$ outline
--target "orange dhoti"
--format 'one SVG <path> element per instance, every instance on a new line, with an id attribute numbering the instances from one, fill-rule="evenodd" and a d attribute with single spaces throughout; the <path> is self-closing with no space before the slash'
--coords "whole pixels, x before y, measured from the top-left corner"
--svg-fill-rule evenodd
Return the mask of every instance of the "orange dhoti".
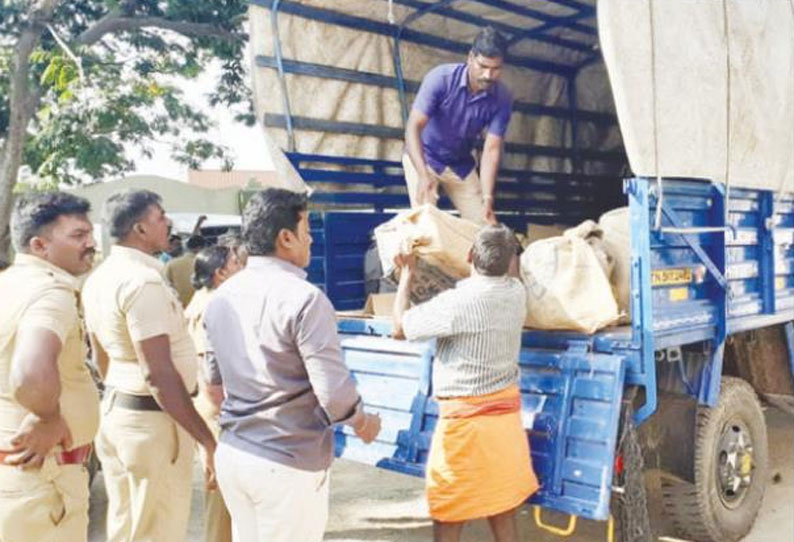
<path id="1" fill-rule="evenodd" d="M 515 385 L 486 396 L 439 399 L 439 419 L 432 440 L 426 475 L 426 486 L 430 515 L 434 520 L 442 522 L 458 522 L 500 514 L 516 508 L 538 489 L 539 485 L 531 464 L 528 439 L 522 424 L 520 412 L 521 405 L 519 388 Z"/>

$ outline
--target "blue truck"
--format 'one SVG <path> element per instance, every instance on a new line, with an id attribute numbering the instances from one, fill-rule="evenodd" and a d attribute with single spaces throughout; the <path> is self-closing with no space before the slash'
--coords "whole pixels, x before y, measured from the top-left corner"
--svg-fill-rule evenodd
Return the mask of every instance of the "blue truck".
<path id="1" fill-rule="evenodd" d="M 612 104 L 598 110 L 582 105 L 602 103 L 581 89 L 599 73 L 617 87 L 625 70 L 614 57 L 609 71 L 600 62 L 616 39 L 598 34 L 611 20 L 598 20 L 595 3 L 578 0 L 520 1 L 391 0 L 358 2 L 251 0 L 256 112 L 277 140 L 295 173 L 314 188 L 311 224 L 315 243 L 308 277 L 327 293 L 340 313 L 338 327 L 347 364 L 354 373 L 367 407 L 381 414 L 384 429 L 375 444 L 364 446 L 348 429 L 338 429 L 335 449 L 341 457 L 421 477 L 438 414 L 431 375 L 434 344 L 394 341 L 390 319 L 353 316 L 345 312 L 362 308 L 366 299 L 364 261 L 374 228 L 408 205 L 398 147 L 403 132 L 367 97 L 358 108 L 380 111 L 377 122 L 352 121 L 342 112 L 319 109 L 322 98 L 346 100 L 351 89 L 364 89 L 405 115 L 419 83 L 408 74 L 409 53 L 438 51 L 463 55 L 467 49 L 456 24 L 478 27 L 490 23 L 509 36 L 511 45 L 529 40 L 539 48 L 512 50 L 505 61 L 519 69 L 565 81 L 556 103 L 516 99 L 513 116 L 565 126 L 556 146 L 519 136 L 505 145 L 506 154 L 526 158 L 519 166 L 503 165 L 497 190 L 498 219 L 519 231 L 532 224 L 575 224 L 614 208 L 627 206 L 630 223 L 630 324 L 607 328 L 593 334 L 525 329 L 519 363 L 523 419 L 542 489 L 532 497 L 538 523 L 558 534 L 571 533 L 577 516 L 608 522 L 611 539 L 627 542 L 650 541 L 652 533 L 677 536 L 698 542 L 734 542 L 747 534 L 760 508 L 768 475 L 767 435 L 761 399 L 791 410 L 794 367 L 794 181 L 785 166 L 776 175 L 734 183 L 728 170 L 741 171 L 739 151 L 728 126 L 724 175 L 703 177 L 682 166 L 682 174 L 659 174 L 659 120 L 664 93 L 653 88 L 653 137 L 630 137 L 632 105 Z M 351 67 L 343 51 L 355 51 L 360 37 L 367 52 L 385 43 L 389 51 L 382 71 Z M 543 507 L 571 515 L 566 528 L 547 525 L 540 514 Z M 788 118 L 794 93 L 784 99 L 779 121 L 794 145 L 794 119 Z M 653 172 L 636 155 L 643 141 L 656 148 Z M 715 101 L 731 104 L 731 57 L 728 51 L 727 93 Z M 621 4 L 605 0 L 597 6 L 611 17 Z M 650 472 L 658 478 L 652 489 L 646 484 Z M 558 57 L 531 53 L 564 50 Z M 325 42 L 311 50 L 312 35 Z M 653 15 L 653 2 L 624 3 L 646 6 Z M 780 158 L 791 162 L 794 147 Z M 693 66 L 676 66 L 693 74 Z"/>

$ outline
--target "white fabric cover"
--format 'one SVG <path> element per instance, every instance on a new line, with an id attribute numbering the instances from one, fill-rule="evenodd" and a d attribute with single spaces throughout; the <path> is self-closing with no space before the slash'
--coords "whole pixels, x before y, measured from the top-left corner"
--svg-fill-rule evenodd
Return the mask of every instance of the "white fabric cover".
<path id="1" fill-rule="evenodd" d="M 632 170 L 637 175 L 705 178 L 724 182 L 726 171 L 726 148 L 730 148 L 730 185 L 794 191 L 794 0 L 729 0 L 723 1 L 663 0 L 598 0 L 598 24 L 603 53 L 608 70 L 625 145 Z M 658 125 L 654 126 L 653 88 L 654 84 L 653 67 L 655 63 Z M 658 138 L 658 171 L 654 149 L 654 133 Z"/>

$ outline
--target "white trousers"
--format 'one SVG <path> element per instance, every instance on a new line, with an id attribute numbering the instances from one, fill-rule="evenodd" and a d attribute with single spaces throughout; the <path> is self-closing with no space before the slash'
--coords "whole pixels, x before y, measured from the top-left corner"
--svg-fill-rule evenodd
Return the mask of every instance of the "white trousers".
<path id="1" fill-rule="evenodd" d="M 220 442 L 214 455 L 218 483 L 232 519 L 233 542 L 322 542 L 328 516 L 329 471 L 310 472 L 289 467 L 240 450 Z"/>

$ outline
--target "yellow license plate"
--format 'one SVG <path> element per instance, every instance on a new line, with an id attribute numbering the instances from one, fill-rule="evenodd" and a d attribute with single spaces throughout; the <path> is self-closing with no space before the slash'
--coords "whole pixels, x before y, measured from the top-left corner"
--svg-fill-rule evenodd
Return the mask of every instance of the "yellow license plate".
<path id="1" fill-rule="evenodd" d="M 691 268 L 669 268 L 667 269 L 659 269 L 651 271 L 652 286 L 666 286 L 688 284 L 692 282 L 693 273 Z"/>
<path id="2" fill-rule="evenodd" d="M 669 289 L 669 298 L 671 302 L 684 301 L 689 298 L 689 289 L 686 287 L 681 287 L 677 288 L 673 288 Z"/>

